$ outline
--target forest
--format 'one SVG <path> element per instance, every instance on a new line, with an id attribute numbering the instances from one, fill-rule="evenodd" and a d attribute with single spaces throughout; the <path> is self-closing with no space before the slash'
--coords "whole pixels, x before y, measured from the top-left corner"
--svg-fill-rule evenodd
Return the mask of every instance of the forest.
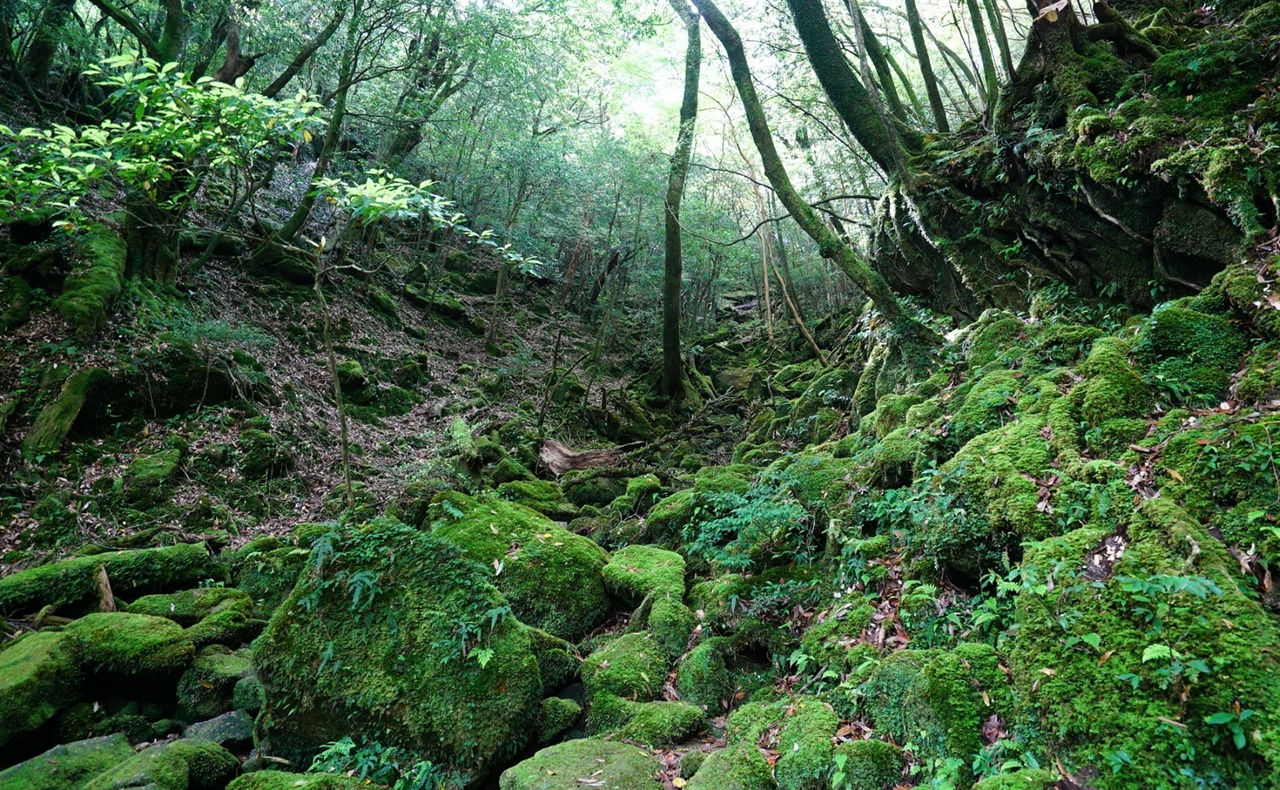
<path id="1" fill-rule="evenodd" d="M 185 0 L 5 0 L 0 5 L 0 790 L 1128 790 L 1280 787 L 1280 270 L 1280 0 L 1222 0 Z"/>

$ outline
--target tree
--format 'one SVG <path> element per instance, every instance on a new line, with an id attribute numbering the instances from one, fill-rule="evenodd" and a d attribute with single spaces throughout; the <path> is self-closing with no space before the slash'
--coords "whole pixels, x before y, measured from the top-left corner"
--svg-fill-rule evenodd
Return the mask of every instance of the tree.
<path id="1" fill-rule="evenodd" d="M 908 24 L 918 63 L 936 128 L 940 133 L 948 134 L 950 130 L 945 107 L 943 103 L 924 37 L 923 26 L 915 0 L 904 0 Z"/>
<path id="2" fill-rule="evenodd" d="M 698 107 L 701 55 L 699 14 L 688 6 L 686 0 L 671 0 L 672 6 L 685 25 L 687 40 L 684 85 L 676 147 L 672 157 L 664 206 L 665 240 L 663 289 L 663 365 L 662 388 L 668 398 L 680 398 L 683 392 L 683 361 L 680 342 L 681 298 L 683 258 L 680 212 L 690 160 Z"/>

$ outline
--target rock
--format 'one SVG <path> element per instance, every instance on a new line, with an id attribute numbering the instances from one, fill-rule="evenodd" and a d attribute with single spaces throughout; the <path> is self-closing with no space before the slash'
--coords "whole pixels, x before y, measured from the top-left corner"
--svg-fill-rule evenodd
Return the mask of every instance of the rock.
<path id="1" fill-rule="evenodd" d="M 610 606 L 600 574 L 608 559 L 608 554 L 590 539 L 574 534 L 528 508 L 500 500 L 477 500 L 457 494 L 446 494 L 441 507 L 447 514 L 435 524 L 434 534 L 462 548 L 468 556 L 494 571 L 493 582 L 511 603 L 512 609 L 520 620 L 564 639 L 579 639 L 602 621 Z M 449 507 L 463 514 L 459 519 L 450 515 Z"/>
<path id="2" fill-rule="evenodd" d="M 253 742 L 254 725 L 253 720 L 247 713 L 241 710 L 235 710 L 206 721 L 198 722 L 187 727 L 184 733 L 184 737 L 210 741 L 229 748 L 247 745 Z"/>
<path id="3" fill-rule="evenodd" d="M 753 744 L 741 743 L 712 752 L 706 757 L 686 785 L 687 790 L 772 790 L 776 787 L 769 766 Z"/>
<path id="4" fill-rule="evenodd" d="M 109 379 L 107 372 L 99 367 L 72 373 L 65 381 L 57 399 L 44 407 L 23 442 L 23 456 L 34 461 L 41 456 L 57 452 L 76 421 L 94 387 Z"/>
<path id="5" fill-rule="evenodd" d="M 183 449 L 176 447 L 171 447 L 150 455 L 143 455 L 136 458 L 129 464 L 122 479 L 122 493 L 129 503 L 139 509 L 154 507 L 169 498 L 170 486 L 182 463 Z"/>
<path id="6" fill-rule="evenodd" d="M 679 666 L 676 684 L 681 699 L 709 711 L 720 712 L 722 703 L 733 691 L 732 683 L 724 658 L 731 641 L 730 637 L 713 637 L 700 643 L 684 657 Z"/>
<path id="7" fill-rule="evenodd" d="M 89 614 L 68 625 L 65 632 L 78 640 L 85 668 L 96 672 L 148 677 L 176 673 L 189 664 L 194 654 L 194 645 L 179 625 L 168 619 L 124 612 Z"/>
<path id="8" fill-rule="evenodd" d="M 500 484 L 497 489 L 501 497 L 537 511 L 556 521 L 569 521 L 576 517 L 579 511 L 577 506 L 565 500 L 560 487 L 550 481 L 534 480 L 517 480 Z"/>
<path id="9" fill-rule="evenodd" d="M 227 786 L 226 790 L 366 790 L 369 786 L 363 779 L 342 775 L 289 773 L 267 769 L 243 775 L 235 779 Z"/>
<path id="10" fill-rule="evenodd" d="M 705 730 L 708 723 L 705 713 L 699 708 L 682 702 L 634 702 L 607 694 L 596 694 L 592 700 L 589 722 L 589 731 L 594 734 L 616 733 L 618 738 L 652 746 L 676 743 Z"/>
<path id="11" fill-rule="evenodd" d="M 252 676 L 252 663 L 247 651 L 233 652 L 221 645 L 213 645 L 203 649 L 179 680 L 177 691 L 179 703 L 178 717 L 188 721 L 198 721 L 214 717 L 232 709 L 235 704 L 235 692 L 240 683 Z"/>
<path id="12" fill-rule="evenodd" d="M 187 634 L 197 648 L 212 644 L 236 645 L 253 637 L 263 624 L 253 619 L 253 601 L 249 594 L 238 588 L 219 588 L 203 588 L 166 595 L 145 596 L 126 607 L 129 612 L 164 617 L 187 627 Z"/>
<path id="13" fill-rule="evenodd" d="M 17 572 L 0 579 L 0 610 L 11 613 L 36 611 L 46 605 L 61 607 L 74 605 L 96 597 L 98 593 L 99 568 L 106 567 L 113 592 L 118 596 L 177 588 L 210 578 L 221 578 L 225 573 L 210 556 L 205 544 L 195 543 L 148 549 L 109 552 L 72 558 Z"/>
<path id="14" fill-rule="evenodd" d="M 407 748 L 440 765 L 480 771 L 517 753 L 532 736 L 543 683 L 527 628 L 510 616 L 510 604 L 492 584 L 493 573 L 441 538 L 388 519 L 377 519 L 364 527 L 317 541 L 306 573 L 254 645 L 254 666 L 265 688 L 273 749 L 284 757 L 296 756 L 353 732 L 375 734 L 383 745 Z"/>
<path id="15" fill-rule="evenodd" d="M 35 757 L 0 772 L 0 786 L 17 790 L 79 790 L 91 779 L 112 767 L 129 760 L 134 756 L 134 751 L 123 734 L 116 734 L 58 745 Z M 0 733 L 10 731 L 0 727 Z"/>
<path id="16" fill-rule="evenodd" d="M 842 781 L 832 785 L 853 790 L 881 790 L 899 783 L 906 761 L 902 749 L 887 742 L 873 739 L 843 742 L 835 748 L 835 760 L 840 767 L 839 773 L 843 774 Z"/>
<path id="17" fill-rule="evenodd" d="M 58 632 L 34 632 L 16 639 L 0 652 L 0 747 L 18 735 L 36 729 L 77 698 L 81 679 L 81 671 L 76 637 Z"/>
<path id="18" fill-rule="evenodd" d="M 157 744 L 110 768 L 83 786 L 83 790 L 125 790 L 129 788 L 145 788 L 149 790 L 219 790 L 235 775 L 239 761 L 224 748 L 210 741 L 183 739 L 167 743 Z"/>
<path id="19" fill-rule="evenodd" d="M 550 743 L 571 726 L 581 714 L 583 708 L 573 700 L 560 697 L 551 697 L 543 700 L 539 708 L 536 724 L 537 728 L 537 741 L 540 745 Z"/>
<path id="20" fill-rule="evenodd" d="M 606 585 L 610 591 L 635 605 L 648 596 L 658 594 L 682 599 L 685 591 L 685 559 L 678 553 L 647 545 L 630 545 L 617 550 L 602 571 Z"/>
<path id="21" fill-rule="evenodd" d="M 644 701 L 656 699 L 661 693 L 666 674 L 665 654 L 660 645 L 646 633 L 633 633 L 621 636 L 587 658 L 583 663 L 581 674 L 590 699 L 599 694 L 606 694 L 621 698 Z"/>
<path id="22" fill-rule="evenodd" d="M 499 779 L 499 790 L 581 790 L 586 784 L 604 790 L 657 790 L 663 786 L 659 779 L 659 765 L 654 758 L 634 746 L 595 739 L 579 739 L 552 746 L 540 751 L 532 757 L 506 770 Z"/>

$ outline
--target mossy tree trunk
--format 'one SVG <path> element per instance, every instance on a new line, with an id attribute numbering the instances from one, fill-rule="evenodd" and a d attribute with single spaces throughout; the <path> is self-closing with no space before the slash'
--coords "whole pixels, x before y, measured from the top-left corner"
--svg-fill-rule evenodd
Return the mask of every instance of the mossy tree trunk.
<path id="1" fill-rule="evenodd" d="M 925 40 L 923 26 L 915 0 L 904 0 L 909 28 L 919 67 L 933 117 L 935 128 L 940 132 L 945 134 L 951 132 L 946 112 Z"/>
<path id="2" fill-rule="evenodd" d="M 672 6 L 684 23 L 687 37 L 685 75 L 678 136 L 671 162 L 664 208 L 665 236 L 663 291 L 663 362 L 662 391 L 669 399 L 680 399 L 685 392 L 680 333 L 682 277 L 682 231 L 679 217 L 691 155 L 698 104 L 701 58 L 700 15 L 689 7 L 686 0 L 671 0 Z"/>

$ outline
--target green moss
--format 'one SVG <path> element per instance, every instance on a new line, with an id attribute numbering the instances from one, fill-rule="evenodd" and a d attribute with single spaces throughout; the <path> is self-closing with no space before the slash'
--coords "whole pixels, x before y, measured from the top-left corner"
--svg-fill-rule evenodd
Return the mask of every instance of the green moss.
<path id="1" fill-rule="evenodd" d="M 250 428 L 241 432 L 238 438 L 238 446 L 240 451 L 239 468 L 242 475 L 249 480 L 264 480 L 276 478 L 292 470 L 293 466 L 293 459 L 273 434 L 257 428 Z"/>
<path id="2" fill-rule="evenodd" d="M 510 602 L 514 612 L 521 620 L 562 638 L 577 639 L 595 627 L 610 608 L 600 573 L 609 558 L 606 552 L 589 539 L 569 532 L 533 510 L 501 500 L 475 500 L 459 495 L 450 495 L 447 501 L 454 510 L 464 514 L 460 519 L 447 515 L 436 523 L 433 534 L 462 548 L 466 554 L 495 574 L 493 581 Z"/>
<path id="3" fill-rule="evenodd" d="M 75 422 L 86 401 L 97 386 L 110 379 L 109 373 L 100 368 L 90 368 L 72 373 L 65 381 L 57 398 L 43 408 L 23 441 L 22 449 L 24 458 L 38 461 L 42 456 L 54 454 L 59 450 Z"/>
<path id="4" fill-rule="evenodd" d="M 742 743 L 715 751 L 708 755 L 686 786 L 688 790 L 771 790 L 776 786 L 769 766 L 753 744 Z"/>
<path id="5" fill-rule="evenodd" d="M 573 645 L 540 629 L 526 626 L 531 648 L 536 658 L 543 683 L 543 694 L 552 694 L 562 689 L 577 676 L 580 663 Z"/>
<path id="6" fill-rule="evenodd" d="M 191 739 L 185 739 L 152 746 L 104 772 L 84 786 L 84 790 L 119 790 L 132 787 L 144 787 L 156 790 L 215 790 L 224 786 L 234 775 L 239 765 L 238 759 L 213 742 Z"/>
<path id="7" fill-rule="evenodd" d="M 495 484 L 500 484 L 517 481 L 532 481 L 537 479 L 532 472 L 517 460 L 509 456 L 504 456 L 496 465 L 492 473 L 492 479 Z"/>
<path id="8" fill-rule="evenodd" d="M 0 279 L 4 286 L 1 292 L 8 297 L 8 305 L 0 315 L 0 334 L 6 333 L 15 328 L 25 323 L 30 318 L 32 289 L 26 278 L 19 276 L 10 276 Z"/>
<path id="9" fill-rule="evenodd" d="M 653 474 L 646 474 L 631 479 L 626 483 L 625 496 L 629 497 L 634 504 L 634 508 L 640 512 L 646 512 L 658 499 L 662 489 L 662 484 L 659 478 Z"/>
<path id="10" fill-rule="evenodd" d="M 981 434 L 1003 425 L 1011 419 L 1021 390 L 1019 383 L 1020 375 L 1010 370 L 994 370 L 988 372 L 976 381 L 954 413 L 950 428 L 951 435 L 960 446 Z"/>
<path id="11" fill-rule="evenodd" d="M 321 744 L 355 731 L 387 745 L 410 749 L 433 762 L 478 770 L 517 753 L 531 735 L 543 684 L 527 628 L 507 615 L 510 605 L 494 585 L 492 568 L 480 566 L 448 540 L 381 518 L 359 529 L 317 541 L 305 574 L 254 645 L 254 666 L 266 689 L 273 747 L 303 757 Z"/>
<path id="12" fill-rule="evenodd" d="M 676 743 L 707 729 L 706 714 L 698 707 L 681 702 L 634 702 L 606 694 L 598 694 L 593 697 L 589 714 L 589 730 L 594 734 L 614 733 L 620 738 L 651 746 Z"/>
<path id="13" fill-rule="evenodd" d="M 975 369 L 989 364 L 1021 345 L 1015 341 L 1025 332 L 1022 322 L 1012 315 L 998 311 L 986 311 L 969 331 L 966 343 L 970 367 Z"/>
<path id="14" fill-rule="evenodd" d="M 36 632 L 17 639 L 0 652 L 0 747 L 17 735 L 36 729 L 77 698 L 81 676 L 78 641 L 70 634 L 49 632 Z"/>
<path id="15" fill-rule="evenodd" d="M 559 697 L 551 697 L 543 700 L 539 707 L 535 724 L 537 729 L 537 743 L 541 745 L 549 743 L 570 727 L 578 719 L 582 712 L 581 706 L 573 700 Z"/>
<path id="16" fill-rule="evenodd" d="M 0 610 L 8 612 L 35 611 L 48 604 L 56 607 L 69 606 L 94 598 L 98 592 L 98 575 L 100 567 L 106 567 L 114 593 L 121 597 L 135 593 L 177 588 L 210 578 L 221 578 L 224 572 L 210 556 L 204 543 L 196 543 L 145 549 L 110 552 L 68 559 L 17 572 L 0 579 Z"/>
<path id="17" fill-rule="evenodd" d="M 123 734 L 116 734 L 59 745 L 35 757 L 0 772 L 0 785 L 11 790 L 79 790 L 94 777 L 115 766 L 132 758 L 135 752 Z"/>
<path id="18" fill-rule="evenodd" d="M 647 619 L 647 623 L 655 641 L 664 649 L 668 658 L 674 660 L 686 652 L 691 634 L 696 624 L 695 614 L 675 596 L 658 592 L 652 597 Z"/>
<path id="19" fill-rule="evenodd" d="M 265 706 L 265 691 L 261 682 L 255 677 L 244 677 L 237 681 L 233 687 L 232 706 L 233 710 L 242 710 L 255 715 Z"/>
<path id="20" fill-rule="evenodd" d="M 569 521 L 578 515 L 578 507 L 565 500 L 561 489 L 554 482 L 539 480 L 518 480 L 500 484 L 497 492 L 502 498 L 512 501 L 536 511 L 554 520 Z"/>
<path id="21" fill-rule="evenodd" d="M 647 518 L 647 525 L 652 534 L 665 541 L 676 539 L 692 519 L 694 507 L 694 490 L 686 489 L 675 493 L 657 502 L 650 511 Z"/>
<path id="22" fill-rule="evenodd" d="M 884 741 L 869 739 L 843 742 L 834 748 L 834 759 L 844 777 L 843 782 L 833 782 L 833 786 L 839 790 L 880 790 L 898 785 L 906 762 L 902 749 Z"/>
<path id="23" fill-rule="evenodd" d="M 1083 386 L 1083 398 L 1081 414 L 1090 426 L 1100 426 L 1108 420 L 1124 417 L 1141 417 L 1151 410 L 1152 404 L 1149 388 L 1128 362 L 1129 348 L 1127 342 L 1115 337 L 1103 337 L 1096 341 L 1080 371 L 1089 378 Z"/>
<path id="24" fill-rule="evenodd" d="M 504 771 L 499 779 L 499 790 L 582 790 L 584 777 L 594 786 L 606 790 L 660 790 L 659 765 L 655 759 L 635 746 L 591 738 L 570 741 L 543 749 L 532 757 Z"/>
<path id="25" fill-rule="evenodd" d="M 245 652 L 234 652 L 219 645 L 213 645 L 202 650 L 195 658 L 191 666 L 180 678 L 177 689 L 179 705 L 177 717 L 190 721 L 200 721 L 211 718 L 233 709 L 235 692 L 240 681 L 249 678 L 253 671 L 250 656 Z"/>
<path id="26" fill-rule="evenodd" d="M 367 790 L 369 785 L 362 778 L 336 774 L 298 774 L 271 770 L 254 772 L 237 777 L 227 786 L 227 790 Z"/>
<path id="27" fill-rule="evenodd" d="M 829 706 L 813 697 L 797 697 L 790 701 L 780 722 L 777 748 L 780 754 L 775 767 L 775 777 L 780 787 L 801 789 L 826 790 L 829 786 L 827 772 L 832 764 L 833 752 L 832 739 L 839 724 L 839 719 Z"/>
<path id="28" fill-rule="evenodd" d="M 75 621 L 65 628 L 67 633 L 81 642 L 80 648 L 86 668 L 94 671 L 133 675 L 159 675 L 177 672 L 190 663 L 195 651 L 191 640 L 179 625 L 168 619 L 124 612 L 90 614 Z"/>
<path id="29" fill-rule="evenodd" d="M 1152 314 L 1150 326 L 1145 336 L 1148 357 L 1153 365 L 1150 376 L 1154 383 L 1171 393 L 1174 403 L 1197 407 L 1215 405 L 1222 399 L 1232 374 L 1238 370 L 1246 345 L 1243 333 L 1235 324 L 1220 316 L 1207 314 L 1180 306 L 1175 303 L 1158 309 Z"/>
<path id="30" fill-rule="evenodd" d="M 128 606 L 128 612 L 165 617 L 187 627 L 187 635 L 198 648 L 212 643 L 235 644 L 251 636 L 260 625 L 253 620 L 253 600 L 249 594 L 237 588 L 216 587 L 192 590 L 166 595 L 144 596 Z"/>
<path id="31" fill-rule="evenodd" d="M 142 509 L 152 507 L 168 499 L 170 485 L 180 468 L 184 452 L 179 447 L 171 447 L 150 455 L 143 455 L 134 459 L 126 469 L 122 479 L 123 493 L 133 506 Z"/>
<path id="32" fill-rule="evenodd" d="M 275 537 L 266 537 L 253 540 L 231 553 L 228 563 L 236 587 L 250 594 L 255 604 L 255 615 L 267 618 L 291 591 L 307 558 L 308 549 L 287 544 Z"/>
<path id="33" fill-rule="evenodd" d="M 608 473 L 614 470 L 594 470 L 590 471 L 569 471 L 560 479 L 560 487 L 566 500 L 576 506 L 594 505 L 600 507 L 607 505 L 617 497 L 625 493 L 625 480 Z"/>
<path id="34" fill-rule="evenodd" d="M 731 641 L 728 637 L 712 637 L 699 644 L 688 653 L 681 662 L 677 673 L 676 686 L 681 699 L 717 714 L 721 709 L 721 702 L 729 697 L 733 689 L 725 658 L 725 654 Z"/>
<path id="35" fill-rule="evenodd" d="M 875 611 L 869 604 L 851 602 L 842 605 L 826 613 L 821 621 L 814 622 L 805 633 L 801 643 L 801 648 L 819 664 L 835 669 L 842 666 L 848 655 L 850 647 L 860 640 L 864 629 L 870 624 Z"/>
<path id="36" fill-rule="evenodd" d="M 685 560 L 680 554 L 649 545 L 630 545 L 617 550 L 602 571 L 606 584 L 611 592 L 635 604 L 649 595 L 673 596 L 678 600 L 683 599 L 685 588 Z"/>
<path id="37" fill-rule="evenodd" d="M 983 780 L 974 785 L 974 790 L 1053 790 L 1059 786 L 1059 776 L 1053 771 L 1042 769 L 1025 769 L 1010 773 L 1002 773 Z"/>
<path id="38" fill-rule="evenodd" d="M 79 259 L 72 272 L 65 280 L 62 294 L 54 301 L 54 308 L 74 326 L 81 337 L 88 336 L 105 325 L 108 311 L 122 289 L 124 282 L 126 251 L 124 238 L 102 225 L 94 223 L 87 225 L 84 233 L 77 241 L 77 251 Z"/>
<path id="39" fill-rule="evenodd" d="M 666 675 L 665 655 L 661 646 L 646 633 L 633 633 L 623 635 L 587 658 L 582 665 L 581 674 L 590 699 L 599 693 L 637 701 L 655 700 L 660 694 Z"/>
<path id="40" fill-rule="evenodd" d="M 1103 763 L 1119 750 L 1143 758 L 1122 766 L 1110 781 L 1115 786 L 1164 786 L 1179 783 L 1185 769 L 1203 777 L 1217 775 L 1223 786 L 1260 787 L 1274 784 L 1280 757 L 1268 744 L 1280 709 L 1280 683 L 1272 669 L 1280 655 L 1280 632 L 1272 616 L 1240 586 L 1238 565 L 1227 549 L 1168 497 L 1141 501 L 1124 531 L 1082 530 L 1029 546 L 1023 564 L 1024 578 L 1053 579 L 1054 591 L 1025 590 L 1017 597 L 1018 629 L 1009 657 L 1023 717 L 1042 732 L 1048 750 L 1061 756 L 1067 771 Z M 1218 712 L 1255 710 L 1245 726 L 1250 735 L 1241 749 L 1205 719 Z M 1154 644 L 1178 651 L 1184 668 L 1177 672 L 1172 653 L 1151 652 Z M 1197 671 L 1189 664 L 1198 659 L 1208 671 Z M 1070 615 L 1066 630 L 1059 619 L 1063 613 Z M 1089 634 L 1097 648 L 1079 641 Z M 1203 592 L 1179 592 L 1186 584 Z M 1157 614 L 1150 607 L 1153 600 L 1161 605 Z M 1165 720 L 1185 725 L 1171 728 Z"/>
<path id="41" fill-rule="evenodd" d="M 1245 403 L 1255 403 L 1272 400 L 1280 397 L 1280 343 L 1273 341 L 1261 345 L 1252 351 L 1243 363 L 1243 372 L 1237 385 L 1236 396 Z"/>

